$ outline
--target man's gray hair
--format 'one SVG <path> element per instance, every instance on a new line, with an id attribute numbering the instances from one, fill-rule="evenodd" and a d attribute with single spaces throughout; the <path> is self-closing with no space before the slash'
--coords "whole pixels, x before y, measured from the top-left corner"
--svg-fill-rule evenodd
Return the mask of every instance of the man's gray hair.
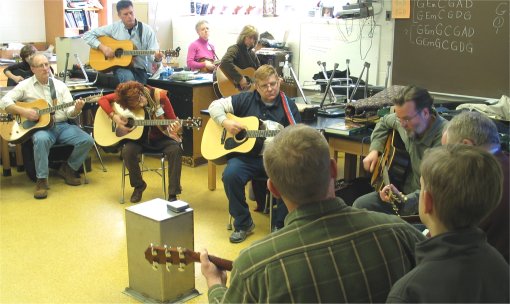
<path id="1" fill-rule="evenodd" d="M 447 139 L 448 143 L 460 143 L 465 139 L 472 141 L 475 146 L 499 145 L 500 141 L 497 127 L 493 121 L 485 115 L 478 112 L 473 112 L 465 111 L 455 116 L 449 123 L 445 132 L 447 132 Z"/>

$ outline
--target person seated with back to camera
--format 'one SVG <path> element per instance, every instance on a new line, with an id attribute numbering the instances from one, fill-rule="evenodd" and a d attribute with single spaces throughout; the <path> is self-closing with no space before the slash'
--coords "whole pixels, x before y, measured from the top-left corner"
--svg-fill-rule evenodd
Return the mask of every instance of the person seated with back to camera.
<path id="1" fill-rule="evenodd" d="M 199 36 L 199 38 L 191 43 L 188 48 L 187 59 L 187 65 L 189 69 L 194 70 L 198 70 L 209 73 L 213 72 L 216 67 L 214 63 L 218 58 L 215 52 L 215 47 L 209 41 L 209 32 L 210 27 L 208 22 L 205 20 L 201 20 L 197 22 L 195 27 L 196 31 Z"/>
<path id="2" fill-rule="evenodd" d="M 126 140 L 122 150 L 122 157 L 125 165 L 129 172 L 130 184 L 134 189 L 130 202 L 135 203 L 140 201 L 147 185 L 142 176 L 139 165 L 139 156 L 143 151 L 156 152 L 163 152 L 168 160 L 168 178 L 169 182 L 168 191 L 168 201 L 174 201 L 181 192 L 181 186 L 180 182 L 182 166 L 182 150 L 181 141 L 182 128 L 180 122 L 178 120 L 167 126 L 161 126 L 145 127 L 141 138 L 134 140 Z M 132 112 L 143 110 L 146 119 L 177 119 L 175 113 L 165 90 L 149 87 L 135 81 L 129 81 L 118 85 L 114 93 L 101 97 L 98 102 L 101 107 L 119 129 L 126 133 L 130 130 L 126 126 L 127 120 L 120 112 L 115 110 L 115 104 Z"/>
<path id="3" fill-rule="evenodd" d="M 255 116 L 266 123 L 268 129 L 278 129 L 301 121 L 300 114 L 294 101 L 287 99 L 285 95 L 280 89 L 280 79 L 275 68 L 269 65 L 264 65 L 257 69 L 254 76 L 256 89 L 254 92 L 246 92 L 213 101 L 208 108 L 211 118 L 217 124 L 234 136 L 247 127 L 233 119 L 229 119 L 226 114 L 230 113 L 238 117 Z M 234 231 L 230 237 L 230 242 L 237 243 L 244 241 L 249 233 L 251 233 L 255 226 L 246 202 L 245 187 L 250 180 L 256 177 L 264 177 L 265 173 L 263 165 L 262 155 L 240 154 L 229 157 L 222 178 L 229 203 L 229 213 L 234 219 Z M 287 213 L 284 204 L 280 202 L 275 215 L 275 225 L 283 226 L 283 219 Z"/>
<path id="4" fill-rule="evenodd" d="M 282 198 L 289 211 L 282 229 L 264 237 L 243 250 L 233 264 L 229 287 L 226 286 L 226 274 L 209 261 L 207 250 L 200 251 L 201 269 L 209 288 L 208 295 L 209 303 L 293 303 L 384 302 L 393 283 L 415 267 L 414 248 L 416 243 L 425 239 L 419 231 L 396 216 L 348 207 L 343 200 L 335 196 L 335 182 L 338 175 L 336 161 L 330 157 L 328 142 L 318 130 L 301 124 L 285 127 L 268 145 L 263 154 L 264 167 L 269 178 L 267 184 L 274 196 Z"/>
<path id="5" fill-rule="evenodd" d="M 81 99 L 77 99 L 74 105 L 57 110 L 53 114 L 54 123 L 49 128 L 36 130 L 32 136 L 35 167 L 37 180 L 33 198 L 42 199 L 47 197 L 49 170 L 48 166 L 49 162 L 48 158 L 51 147 L 56 144 L 64 144 L 74 146 L 73 150 L 67 161 L 63 163 L 57 173 L 64 178 L 66 184 L 76 186 L 82 184 L 77 174 L 77 170 L 81 167 L 94 143 L 94 139 L 76 125 L 68 123 L 68 119 L 74 119 L 80 114 L 85 102 Z M 67 86 L 62 82 L 50 76 L 50 64 L 45 54 L 36 54 L 29 57 L 29 63 L 33 76 L 20 82 L 2 98 L 0 108 L 11 114 L 17 114 L 31 121 L 38 121 L 40 117 L 36 109 L 19 106 L 15 102 L 21 101 L 29 103 L 38 100 L 45 100 L 48 106 L 55 106 L 65 103 L 73 103 L 73 98 Z"/>
<path id="6" fill-rule="evenodd" d="M 500 203 L 502 191 L 502 170 L 498 161 L 488 152 L 480 148 L 462 144 L 437 147 L 426 151 L 421 166 L 421 187 L 419 201 L 419 215 L 421 220 L 430 230 L 431 238 L 416 245 L 417 266 L 394 284 L 388 296 L 387 303 L 482 303 L 509 302 L 509 266 L 502 256 L 495 248 L 488 244 L 484 232 L 476 226 Z"/>
<path id="7" fill-rule="evenodd" d="M 441 140 L 443 129 L 447 121 L 439 115 L 433 107 L 433 98 L 426 89 L 415 86 L 407 86 L 398 94 L 394 100 L 395 113 L 389 114 L 381 118 L 377 124 L 371 136 L 370 152 L 363 160 L 363 165 L 366 171 L 373 172 L 379 160 L 379 156 L 384 150 L 385 142 L 390 131 L 394 129 L 401 138 L 410 157 L 410 167 L 404 182 L 403 189 L 397 189 L 392 185 L 387 185 L 379 192 L 374 192 L 361 196 L 354 201 L 353 207 L 394 214 L 395 212 L 389 202 L 391 201 L 390 190 L 394 193 L 398 193 L 402 190 L 406 194 L 407 200 L 399 211 L 399 215 L 412 215 L 417 214 L 418 201 L 420 185 L 420 166 L 424 151 L 429 148 L 441 145 Z"/>
<path id="8" fill-rule="evenodd" d="M 509 236 L 510 231 L 509 222 L 510 210 L 509 212 L 510 199 L 509 190 L 510 186 L 509 167 L 509 160 L 508 153 L 502 151 L 498 129 L 494 122 L 487 116 L 478 112 L 469 112 L 465 111 L 455 116 L 448 124 L 443 134 L 442 141 L 443 144 L 451 144 L 460 143 L 479 147 L 494 155 L 499 162 L 503 171 L 503 194 L 497 207 L 480 223 L 479 227 L 486 232 L 488 243 L 495 247 L 503 256 L 508 264 L 509 258 L 509 249 L 510 245 Z"/>

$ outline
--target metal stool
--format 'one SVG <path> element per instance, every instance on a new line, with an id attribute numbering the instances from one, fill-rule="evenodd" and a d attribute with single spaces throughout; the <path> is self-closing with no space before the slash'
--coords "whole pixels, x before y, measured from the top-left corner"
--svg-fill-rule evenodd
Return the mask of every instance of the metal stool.
<path id="1" fill-rule="evenodd" d="M 165 157 L 164 153 L 160 152 L 142 152 L 140 158 L 140 165 L 142 176 L 144 172 L 150 171 L 158 174 L 162 178 L 163 198 L 166 199 L 167 197 L 167 189 L 166 174 Z M 122 169 L 121 192 L 121 196 L 120 203 L 123 204 L 125 200 L 125 177 L 130 174 L 126 172 L 126 168 L 123 160 L 122 162 Z M 160 168 L 150 168 L 146 166 L 145 161 L 145 156 L 159 158 L 160 160 Z"/>

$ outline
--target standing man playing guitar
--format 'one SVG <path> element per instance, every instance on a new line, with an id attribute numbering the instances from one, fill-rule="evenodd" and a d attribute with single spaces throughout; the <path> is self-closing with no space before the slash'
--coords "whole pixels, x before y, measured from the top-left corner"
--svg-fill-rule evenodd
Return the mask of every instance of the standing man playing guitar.
<path id="1" fill-rule="evenodd" d="M 166 126 L 162 130 L 157 127 L 146 127 L 142 136 L 139 140 L 130 140 L 126 141 L 122 149 L 122 154 L 123 160 L 129 172 L 130 183 L 134 190 L 130 200 L 134 204 L 141 200 L 143 192 L 147 186 L 142 177 L 139 165 L 139 155 L 144 151 L 163 152 L 167 158 L 169 163 L 168 173 L 169 187 L 168 192 L 169 194 L 168 201 L 172 201 L 176 200 L 176 196 L 181 193 L 181 188 L 180 181 L 182 164 L 181 159 L 182 155 L 181 140 L 180 135 L 182 131 L 180 122 L 178 120 L 170 125 Z M 114 110 L 114 107 L 119 106 L 123 109 L 134 112 L 139 111 L 143 111 L 145 115 L 153 119 L 177 119 L 167 95 L 166 91 L 150 87 L 145 87 L 141 83 L 133 81 L 119 84 L 114 93 L 101 97 L 98 102 L 101 107 L 116 125 L 117 128 L 124 129 L 125 132 L 130 132 L 126 128 L 127 119 L 120 114 L 120 109 Z"/>
<path id="2" fill-rule="evenodd" d="M 221 60 L 220 68 L 227 78 L 231 81 L 242 91 L 249 90 L 251 87 L 251 83 L 237 70 L 240 69 L 252 68 L 256 69 L 260 66 L 260 62 L 255 53 L 254 49 L 257 44 L 259 36 L 257 29 L 251 25 L 245 25 L 243 28 L 237 39 L 237 43 L 229 47 Z"/>
<path id="3" fill-rule="evenodd" d="M 54 144 L 63 144 L 75 146 L 67 162 L 62 165 L 58 172 L 65 180 L 67 184 L 75 186 L 81 184 L 80 178 L 76 177 L 76 172 L 83 163 L 94 142 L 93 138 L 77 126 L 66 122 L 70 118 L 75 118 L 80 114 L 84 104 L 84 100 L 77 100 L 74 106 L 67 107 L 61 110 L 57 110 L 52 114 L 54 124 L 45 129 L 37 130 L 32 136 L 36 174 L 37 178 L 34 198 L 43 199 L 47 197 L 49 171 L 48 166 L 48 157 L 50 149 Z M 50 77 L 50 65 L 45 55 L 37 54 L 29 58 L 29 63 L 34 76 L 22 81 L 1 100 L 0 108 L 5 109 L 8 113 L 20 115 L 30 121 L 36 122 L 41 118 L 35 109 L 22 107 L 15 104 L 16 101 L 30 102 L 41 99 L 46 101 L 50 107 L 65 103 L 72 103 L 73 99 L 69 90 L 63 82 Z"/>
<path id="4" fill-rule="evenodd" d="M 280 79 L 275 68 L 269 65 L 262 65 L 255 73 L 255 82 L 256 92 L 245 92 L 229 97 L 213 101 L 209 107 L 209 111 L 212 119 L 229 133 L 235 135 L 247 128 L 237 121 L 227 118 L 226 114 L 231 113 L 238 117 L 254 116 L 268 122 L 268 126 L 280 124 L 284 127 L 302 121 L 297 107 L 293 101 L 288 101 L 283 92 L 280 91 Z M 253 155 L 247 154 L 236 155 L 228 159 L 222 178 L 226 194 L 229 201 L 229 211 L 234 220 L 234 226 L 235 230 L 230 237 L 230 242 L 237 243 L 244 241 L 249 233 L 253 230 L 255 226 L 251 217 L 245 194 L 245 186 L 252 178 L 265 175 L 261 151 L 254 151 Z"/>
<path id="5" fill-rule="evenodd" d="M 440 146 L 443 129 L 447 122 L 433 108 L 433 98 L 426 89 L 413 86 L 406 86 L 394 100 L 395 108 L 395 113 L 389 114 L 381 118 L 377 124 L 371 136 L 370 152 L 363 160 L 364 169 L 373 173 L 380 155 L 383 151 L 386 138 L 391 129 L 395 129 L 400 136 L 410 157 L 410 167 L 404 183 L 403 192 L 408 194 L 407 199 L 400 211 L 401 215 L 418 214 L 418 201 L 420 185 L 420 165 L 425 150 L 436 146 Z M 392 185 L 387 185 L 379 192 L 373 192 L 360 197 L 353 202 L 354 207 L 394 214 L 390 204 L 391 194 L 401 192 Z"/>
<path id="6" fill-rule="evenodd" d="M 99 41 L 98 37 L 105 36 L 118 40 L 130 40 L 138 50 L 154 50 L 154 55 L 150 56 L 135 56 L 131 66 L 124 68 L 115 68 L 114 74 L 120 83 L 132 80 L 135 80 L 143 84 L 147 83 L 148 73 L 152 75 L 152 63 L 159 64 L 162 60 L 163 54 L 159 50 L 159 45 L 156 38 L 155 32 L 148 25 L 136 20 L 135 13 L 132 2 L 128 0 L 122 0 L 116 3 L 117 14 L 121 20 L 112 24 L 90 30 L 83 35 L 83 38 L 91 48 L 98 49 L 103 53 L 106 58 L 114 58 L 115 54 L 115 50 Z"/>
<path id="7" fill-rule="evenodd" d="M 216 66 L 214 63 L 218 58 L 215 52 L 215 48 L 209 41 L 209 23 L 205 20 L 200 20 L 195 27 L 196 31 L 199 36 L 199 38 L 190 44 L 188 49 L 187 58 L 187 66 L 192 70 L 199 70 L 205 73 L 212 73 Z"/>

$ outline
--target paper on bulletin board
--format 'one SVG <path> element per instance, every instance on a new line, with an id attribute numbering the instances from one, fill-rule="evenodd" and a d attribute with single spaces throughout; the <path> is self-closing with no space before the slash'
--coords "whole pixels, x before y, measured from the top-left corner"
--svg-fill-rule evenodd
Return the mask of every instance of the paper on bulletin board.
<path id="1" fill-rule="evenodd" d="M 395 19 L 399 19 L 410 18 L 410 1 L 412 0 L 392 0 L 392 17 Z"/>

